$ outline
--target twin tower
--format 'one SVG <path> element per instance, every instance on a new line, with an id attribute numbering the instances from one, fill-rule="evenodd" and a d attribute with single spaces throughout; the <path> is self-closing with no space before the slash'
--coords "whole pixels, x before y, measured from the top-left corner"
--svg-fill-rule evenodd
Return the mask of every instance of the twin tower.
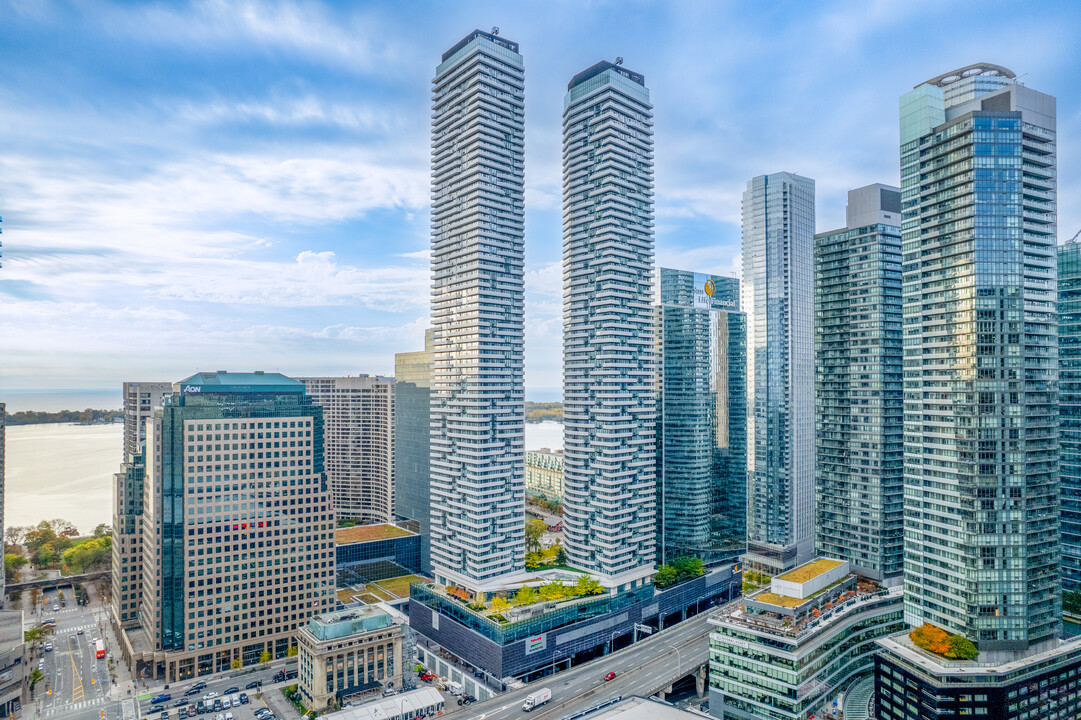
<path id="1" fill-rule="evenodd" d="M 524 68 L 518 45 L 493 32 L 473 31 L 443 55 L 432 84 L 432 315 L 433 337 L 431 391 L 431 562 L 438 582 L 490 592 L 524 576 L 524 390 L 523 383 L 524 213 Z M 656 404 L 654 378 L 654 328 L 651 303 L 654 273 L 652 107 L 643 76 L 614 63 L 600 62 L 570 79 L 563 110 L 565 503 L 564 547 L 570 564 L 596 575 L 607 587 L 640 585 L 652 574 L 656 555 Z"/>

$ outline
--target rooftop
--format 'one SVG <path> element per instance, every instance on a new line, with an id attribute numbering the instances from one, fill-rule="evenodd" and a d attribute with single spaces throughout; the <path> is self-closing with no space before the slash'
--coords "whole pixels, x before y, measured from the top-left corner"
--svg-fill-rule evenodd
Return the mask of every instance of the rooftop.
<path id="1" fill-rule="evenodd" d="M 377 525 L 367 525 L 336 529 L 335 537 L 336 544 L 341 545 L 391 539 L 410 536 L 415 534 L 391 524 L 379 524 Z"/>
<path id="2" fill-rule="evenodd" d="M 803 565 L 776 577 L 775 579 L 799 583 L 804 583 L 829 571 L 842 565 L 844 561 L 834 560 L 825 558 L 821 558 Z"/>
<path id="3" fill-rule="evenodd" d="M 475 39 L 481 37 L 516 53 L 519 52 L 519 46 L 517 42 L 510 41 L 498 36 L 498 28 L 492 28 L 496 32 L 490 33 L 478 29 L 469 34 L 442 55 L 441 61 L 444 62 Z"/>
<path id="4" fill-rule="evenodd" d="M 282 390 L 296 392 L 304 392 L 304 383 L 277 373 L 266 373 L 262 371 L 232 373 L 222 370 L 213 372 L 199 372 L 174 384 L 174 392 L 178 391 L 186 394 L 208 392 L 230 392 Z"/>
<path id="5" fill-rule="evenodd" d="M 906 631 L 895 635 L 878 639 L 877 643 L 892 654 L 905 660 L 910 664 L 934 675 L 978 675 L 985 676 L 1004 675 L 1025 670 L 1033 665 L 1056 660 L 1057 656 L 1068 655 L 1073 656 L 1081 652 L 1081 636 L 1057 639 L 1052 647 L 1024 657 L 1007 661 L 955 660 L 948 660 L 916 647 Z"/>
<path id="6" fill-rule="evenodd" d="M 584 720 L 688 720 L 703 716 L 679 709 L 667 703 L 636 696 L 631 696 L 599 709 L 577 716 Z"/>
<path id="7" fill-rule="evenodd" d="M 572 77 L 568 85 L 568 91 L 580 84 L 609 70 L 611 70 L 639 85 L 644 86 L 644 75 L 628 70 L 617 64 L 607 61 L 601 61 Z"/>
<path id="8" fill-rule="evenodd" d="M 382 609 L 372 606 L 359 606 L 344 610 L 320 614 L 310 619 L 308 623 L 307 630 L 319 640 L 327 640 L 340 638 L 352 635 L 386 628 L 392 625 L 393 621 L 390 615 Z"/>

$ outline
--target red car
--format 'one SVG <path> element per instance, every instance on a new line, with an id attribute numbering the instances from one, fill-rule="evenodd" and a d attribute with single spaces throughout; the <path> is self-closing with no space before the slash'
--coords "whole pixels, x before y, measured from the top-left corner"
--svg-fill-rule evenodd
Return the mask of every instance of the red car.
<path id="1" fill-rule="evenodd" d="M 608 672 L 604 677 L 605 682 L 606 681 L 610 681 L 616 677 L 616 673 L 612 672 Z"/>

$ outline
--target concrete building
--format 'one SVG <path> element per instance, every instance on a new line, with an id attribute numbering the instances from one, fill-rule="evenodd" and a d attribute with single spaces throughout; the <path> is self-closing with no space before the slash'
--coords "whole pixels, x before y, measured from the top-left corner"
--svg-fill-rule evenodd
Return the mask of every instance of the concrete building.
<path id="1" fill-rule="evenodd" d="M 312 404 L 301 383 L 276 373 L 225 373 L 199 373 L 177 383 L 147 428 L 143 513 L 143 575 L 138 627 L 118 632 L 125 656 L 136 672 L 171 682 L 228 670 L 235 660 L 244 665 L 256 664 L 265 651 L 273 658 L 285 657 L 297 625 L 333 606 L 334 577 L 333 514 L 323 466 L 322 409 Z"/>
<path id="2" fill-rule="evenodd" d="M 904 95 L 900 101 L 904 330 L 905 601 L 907 622 L 914 627 L 929 623 L 966 636 L 979 646 L 981 661 L 1008 661 L 1053 644 L 1060 631 L 1057 374 L 1055 98 L 1012 81 L 1012 72 L 982 63 L 936 77 Z"/>
<path id="3" fill-rule="evenodd" d="M 396 516 L 414 524 L 421 536 L 420 569 L 425 575 L 431 575 L 430 546 L 430 400 L 432 329 L 425 330 L 425 350 L 395 354 L 394 477 L 394 507 Z"/>
<path id="4" fill-rule="evenodd" d="M 646 582 L 653 573 L 656 556 L 656 418 L 654 338 L 651 302 L 654 261 L 652 105 L 643 75 L 603 60 L 571 78 L 563 111 L 564 289 L 564 547 L 570 564 L 596 574 L 609 587 Z"/>
<path id="5" fill-rule="evenodd" d="M 446 705 L 443 695 L 433 687 L 423 687 L 412 691 L 350 707 L 326 715 L 327 720 L 414 720 L 437 717 L 443 713 Z"/>
<path id="6" fill-rule="evenodd" d="M 815 181 L 785 172 L 755 177 L 748 184 L 742 200 L 743 308 L 747 315 L 747 397 L 749 450 L 748 455 L 747 566 L 774 575 L 810 560 L 814 553 L 814 466 L 813 237 L 815 229 Z"/>
<path id="7" fill-rule="evenodd" d="M 421 536 L 401 527 L 389 524 L 380 524 L 340 528 L 335 531 L 336 565 L 340 575 L 347 571 L 361 575 L 369 582 L 421 572 Z"/>
<path id="8" fill-rule="evenodd" d="M 112 526 L 114 530 L 111 566 L 111 609 L 114 616 L 124 628 L 134 626 L 138 621 L 138 609 L 141 599 L 142 567 L 142 533 L 141 520 L 143 511 L 144 449 L 147 422 L 152 418 L 154 409 L 162 405 L 163 398 L 171 393 L 172 384 L 165 382 L 124 382 L 122 387 L 124 419 L 123 461 L 120 471 L 114 474 Z"/>
<path id="9" fill-rule="evenodd" d="M 631 696 L 607 701 L 598 702 L 596 709 L 575 714 L 575 720 L 692 720 L 703 717 L 699 714 L 681 710 L 666 702 L 637 696 Z"/>
<path id="10" fill-rule="evenodd" d="M 550 501 L 563 502 L 564 486 L 564 465 L 563 450 L 552 451 L 546 447 L 536 451 L 525 451 L 525 485 L 527 495 L 542 496 Z"/>
<path id="11" fill-rule="evenodd" d="M 375 607 L 359 607 L 317 615 L 297 630 L 299 690 L 306 708 L 321 711 L 329 707 L 339 707 L 348 702 L 362 702 L 364 697 L 381 694 L 384 689 L 401 689 L 403 670 L 402 627 L 394 622 L 390 614 Z"/>
<path id="12" fill-rule="evenodd" d="M 23 615 L 22 610 L 0 611 L 0 717 L 19 717 L 25 680 L 28 673 L 25 649 Z"/>
<path id="13" fill-rule="evenodd" d="M 900 190 L 893 187 L 877 184 L 849 191 L 845 228 L 815 235 L 815 323 L 816 471 L 815 512 L 817 554 L 849 561 L 856 573 L 891 586 L 900 584 L 903 570 L 903 469 Z"/>
<path id="14" fill-rule="evenodd" d="M 728 606 L 711 618 L 709 712 L 720 720 L 804 720 L 812 716 L 822 717 L 822 712 L 842 690 L 861 678 L 871 678 L 874 670 L 875 640 L 904 628 L 901 587 L 887 588 L 851 574 L 849 562 L 820 558 L 772 579 L 771 585 L 745 596 L 744 603 Z"/>
<path id="15" fill-rule="evenodd" d="M 1069 592 L 1081 592 L 1081 245 L 1074 237 L 1072 242 L 1058 246 L 1058 275 L 1059 411 L 1060 476 L 1061 574 L 1062 590 Z"/>
<path id="16" fill-rule="evenodd" d="M 499 587 L 524 569 L 524 388 L 523 384 L 524 214 L 524 67 L 517 43 L 477 29 L 443 54 L 432 85 L 432 266 L 431 313 L 433 329 L 431 397 L 430 502 L 431 561 L 436 578 L 480 590 Z"/>
<path id="17" fill-rule="evenodd" d="M 362 523 L 384 523 L 394 520 L 394 444 L 395 378 L 360 375 L 343 377 L 300 377 L 315 404 L 323 408 L 324 426 L 324 461 L 336 520 L 356 520 Z"/>
<path id="18" fill-rule="evenodd" d="M 657 539 L 660 563 L 668 563 L 681 556 L 695 556 L 708 565 L 731 561 L 745 552 L 746 532 L 747 443 L 746 422 L 746 317 L 740 312 L 739 281 L 734 278 L 660 268 L 657 320 L 658 394 Z"/>

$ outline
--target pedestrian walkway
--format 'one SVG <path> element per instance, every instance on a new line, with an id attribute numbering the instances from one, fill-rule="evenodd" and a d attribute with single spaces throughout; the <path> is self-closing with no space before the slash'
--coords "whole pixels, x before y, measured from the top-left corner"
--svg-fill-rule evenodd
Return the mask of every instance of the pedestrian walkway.
<path id="1" fill-rule="evenodd" d="M 53 706 L 45 708 L 41 717 L 47 718 L 55 716 L 59 714 L 65 714 L 84 709 L 102 705 L 106 703 L 106 698 L 98 698 L 94 699 L 68 703 L 59 703 Z"/>
<path id="2" fill-rule="evenodd" d="M 843 704 L 845 720 L 868 720 L 869 714 L 869 702 L 874 693 L 874 676 L 870 675 L 859 682 L 846 696 Z"/>

